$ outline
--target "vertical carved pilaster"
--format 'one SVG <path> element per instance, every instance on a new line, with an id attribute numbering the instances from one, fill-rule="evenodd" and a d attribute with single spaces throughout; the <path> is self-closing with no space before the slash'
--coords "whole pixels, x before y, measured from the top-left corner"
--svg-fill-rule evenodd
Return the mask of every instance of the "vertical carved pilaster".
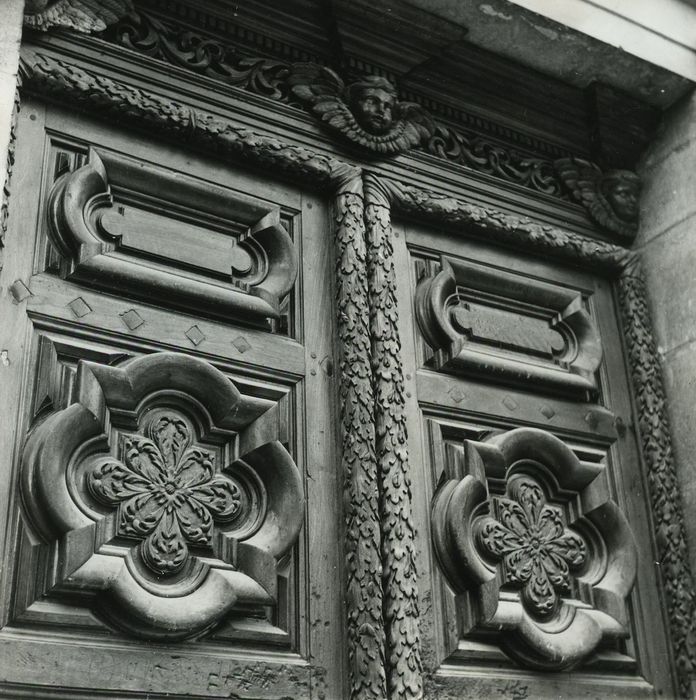
<path id="1" fill-rule="evenodd" d="M 363 184 L 359 170 L 347 166 L 339 171 L 335 213 L 335 230 L 337 253 L 337 274 L 338 332 L 341 349 L 340 372 L 340 386 L 346 537 L 347 613 L 347 634 L 352 699 L 359 700 L 386 698 L 385 653 L 378 489 L 378 477 L 375 450 L 374 401 L 371 376 L 367 270 L 366 262 Z"/>
<path id="2" fill-rule="evenodd" d="M 638 258 L 634 256 L 623 270 L 619 279 L 619 294 L 633 386 L 638 406 L 638 422 L 643 454 L 645 460 L 662 581 L 666 594 L 672 641 L 678 675 L 680 695 L 685 698 L 691 697 L 691 684 L 696 678 L 696 592 L 689 562 L 681 499 L 672 451 L 670 430 L 660 364 L 658 359 L 646 297 L 645 285 Z"/>
<path id="3" fill-rule="evenodd" d="M 365 177 L 365 217 L 367 240 L 367 258 L 372 366 L 375 400 L 376 447 L 379 473 L 384 595 L 384 612 L 387 640 L 387 675 L 389 698 L 402 700 L 423 697 L 422 670 L 418 621 L 418 593 L 415 560 L 414 528 L 411 509 L 411 482 L 409 477 L 403 370 L 401 357 L 393 250 L 391 239 L 390 203 L 388 194 L 376 176 L 368 173 Z"/>

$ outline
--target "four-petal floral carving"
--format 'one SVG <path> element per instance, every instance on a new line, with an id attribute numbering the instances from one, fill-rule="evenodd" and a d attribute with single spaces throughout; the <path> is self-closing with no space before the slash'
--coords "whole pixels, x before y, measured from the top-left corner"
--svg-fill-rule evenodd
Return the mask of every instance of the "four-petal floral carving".
<path id="1" fill-rule="evenodd" d="M 510 498 L 497 498 L 497 519 L 486 517 L 479 526 L 478 535 L 479 541 L 486 552 L 504 562 L 505 574 L 508 581 L 522 585 L 522 601 L 531 612 L 543 618 L 551 616 L 557 609 L 559 601 L 558 592 L 568 589 L 570 581 L 570 569 L 579 569 L 587 559 L 587 548 L 582 538 L 565 527 L 559 509 L 548 506 L 542 488 L 531 478 L 524 477 L 513 480 L 509 488 Z"/>
<path id="2" fill-rule="evenodd" d="M 220 522 L 233 520 L 240 512 L 242 500 L 239 486 L 227 476 L 216 473 L 214 454 L 193 445 L 192 431 L 183 419 L 172 413 L 158 415 L 145 430 L 146 436 L 136 435 L 123 436 L 121 447 L 121 460 L 108 459 L 99 463 L 87 474 L 87 485 L 92 495 L 104 505 L 119 507 L 119 532 L 123 535 L 144 539 L 141 549 L 143 560 L 158 575 L 172 574 L 181 569 L 189 558 L 189 545 L 210 545 L 214 520 Z"/>

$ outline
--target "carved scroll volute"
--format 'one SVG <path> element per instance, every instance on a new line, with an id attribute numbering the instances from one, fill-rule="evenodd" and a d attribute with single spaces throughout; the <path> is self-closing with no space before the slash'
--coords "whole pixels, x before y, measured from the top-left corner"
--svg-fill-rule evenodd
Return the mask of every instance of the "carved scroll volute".
<path id="1" fill-rule="evenodd" d="M 523 385 L 531 384 L 582 398 L 596 393 L 597 387 L 595 375 L 603 356 L 600 338 L 579 294 L 532 280 L 521 280 L 500 271 L 489 271 L 471 263 L 443 258 L 440 262 L 440 272 L 421 278 L 416 289 L 415 310 L 420 331 L 431 350 L 425 361 L 435 369 L 456 374 L 488 375 L 493 379 L 501 378 Z M 519 308 L 519 302 L 545 310 L 543 317 L 533 314 L 526 316 Z M 484 315 L 480 321 L 483 332 L 476 330 L 476 309 L 479 314 L 494 313 L 489 323 Z"/>
<path id="2" fill-rule="evenodd" d="M 202 634 L 237 605 L 272 605 L 276 602 L 277 562 L 296 541 L 303 521 L 304 501 L 300 472 L 284 446 L 275 403 L 242 395 L 222 373 L 200 359 L 174 353 L 157 353 L 114 367 L 80 361 L 75 403 L 48 418 L 32 431 L 24 450 L 22 492 L 26 515 L 44 541 L 57 551 L 60 567 L 49 575 L 48 593 L 86 596 L 85 605 L 95 606 L 103 617 L 132 634 L 152 639 L 178 639 Z"/>
<path id="3" fill-rule="evenodd" d="M 605 639 L 629 636 L 625 599 L 633 587 L 637 566 L 637 550 L 628 522 L 618 507 L 609 497 L 604 470 L 583 464 L 562 441 L 545 431 L 523 427 L 490 438 L 483 442 L 465 441 L 461 447 L 449 445 L 447 465 L 432 505 L 433 542 L 446 580 L 457 595 L 469 596 L 478 617 L 470 622 L 470 629 L 498 630 L 500 647 L 521 665 L 540 670 L 558 670 L 581 664 Z M 591 596 L 583 595 L 582 590 L 591 590 Z"/>
<path id="4" fill-rule="evenodd" d="M 245 321 L 263 322 L 281 316 L 281 303 L 294 286 L 298 271 L 297 254 L 294 244 L 281 222 L 279 209 L 250 202 L 247 198 L 191 180 L 185 180 L 153 167 L 143 175 L 143 164 L 128 157 L 102 153 L 90 148 L 88 163 L 74 172 L 62 175 L 53 186 L 48 203 L 49 236 L 62 257 L 61 273 L 64 277 L 106 288 L 115 286 L 149 298 L 165 295 L 167 302 L 220 315 L 244 316 Z M 125 207 L 116 208 L 109 183 L 109 172 L 114 172 L 120 182 L 137 189 L 136 194 L 159 198 L 164 193 L 174 201 L 173 211 L 179 205 L 201 211 L 201 222 L 210 214 L 218 219 L 236 211 L 252 221 L 244 231 L 234 237 L 194 226 L 189 231 L 175 213 L 167 215 L 169 200 L 162 201 L 159 214 L 131 206 L 129 218 Z M 162 234 L 159 244 L 145 234 L 154 220 Z M 142 265 L 141 253 L 156 262 Z M 207 236 L 196 245 L 196 235 Z M 185 263 L 186 273 L 182 274 L 180 263 Z M 168 248 L 160 244 L 166 237 Z"/>

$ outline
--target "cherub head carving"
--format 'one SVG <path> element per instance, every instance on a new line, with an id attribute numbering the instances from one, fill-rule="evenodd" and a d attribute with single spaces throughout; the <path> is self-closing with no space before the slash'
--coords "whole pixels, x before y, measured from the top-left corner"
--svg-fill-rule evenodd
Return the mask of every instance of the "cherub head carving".
<path id="1" fill-rule="evenodd" d="M 641 187 L 640 178 L 634 173 L 624 170 L 613 170 L 604 175 L 600 181 L 600 190 L 616 216 L 621 220 L 628 223 L 637 223 L 639 212 L 638 205 Z"/>
<path id="2" fill-rule="evenodd" d="M 293 94 L 307 104 L 322 121 L 351 141 L 378 153 L 387 154 L 399 153 L 419 145 L 423 139 L 432 134 L 434 125 L 428 114 L 417 104 L 399 101 L 396 89 L 390 81 L 380 76 L 366 76 L 346 86 L 336 73 L 327 68 L 312 63 L 297 63 L 292 66 L 289 78 L 289 84 Z"/>
<path id="3" fill-rule="evenodd" d="M 637 233 L 639 216 L 639 200 L 641 188 L 640 178 L 633 172 L 626 170 L 611 170 L 603 174 L 596 165 L 579 158 L 564 158 L 556 161 L 555 166 L 558 173 L 575 198 L 585 206 L 592 218 L 603 227 L 625 239 L 632 240 Z"/>
<path id="4" fill-rule="evenodd" d="M 387 133 L 391 127 L 395 116 L 398 100 L 395 88 L 387 79 L 379 76 L 368 76 L 349 85 L 346 90 L 349 106 L 358 123 L 365 129 L 374 134 L 381 135 Z"/>

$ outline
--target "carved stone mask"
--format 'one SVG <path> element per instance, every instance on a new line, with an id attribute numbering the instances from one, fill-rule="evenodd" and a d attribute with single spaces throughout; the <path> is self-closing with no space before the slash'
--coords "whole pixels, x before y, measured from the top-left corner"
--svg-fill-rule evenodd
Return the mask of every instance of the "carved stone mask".
<path id="1" fill-rule="evenodd" d="M 351 85 L 349 89 L 350 107 L 358 123 L 368 132 L 377 135 L 387 134 L 393 124 L 396 108 L 396 96 L 393 86 L 385 79 L 375 76 L 371 76 L 358 83 Z"/>
<path id="2" fill-rule="evenodd" d="M 603 178 L 601 184 L 601 190 L 615 215 L 620 219 L 627 222 L 637 222 L 639 213 L 638 206 L 640 191 L 640 184 L 636 176 L 632 173 L 624 171 L 613 171 Z"/>

